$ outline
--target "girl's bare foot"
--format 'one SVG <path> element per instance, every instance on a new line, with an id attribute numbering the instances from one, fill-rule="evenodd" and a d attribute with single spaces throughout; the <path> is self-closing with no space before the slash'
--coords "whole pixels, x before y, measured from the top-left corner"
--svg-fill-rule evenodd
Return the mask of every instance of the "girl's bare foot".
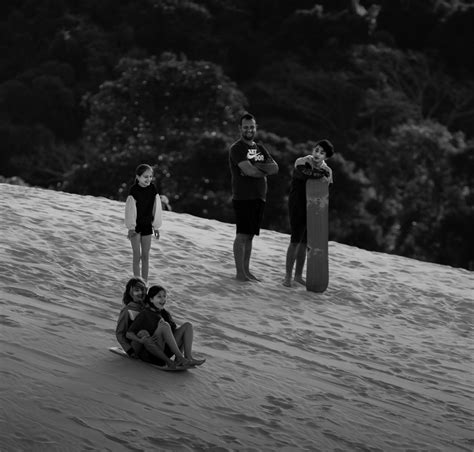
<path id="1" fill-rule="evenodd" d="M 296 282 L 303 285 L 306 285 L 306 282 L 301 275 L 295 275 L 294 280 Z"/>
<path id="2" fill-rule="evenodd" d="M 174 361 L 175 366 L 180 367 L 190 367 L 191 365 L 191 360 L 187 359 L 183 357 L 176 357 Z"/>
<path id="3" fill-rule="evenodd" d="M 283 285 L 287 287 L 292 287 L 291 282 L 291 277 L 286 276 L 283 282 Z"/>
<path id="4" fill-rule="evenodd" d="M 166 367 L 170 368 L 171 369 L 176 369 L 177 365 L 175 361 L 171 360 L 168 363 L 167 361 Z"/>
<path id="5" fill-rule="evenodd" d="M 189 358 L 190 365 L 193 366 L 199 366 L 203 364 L 206 360 L 205 358 L 203 359 L 199 359 Z"/>

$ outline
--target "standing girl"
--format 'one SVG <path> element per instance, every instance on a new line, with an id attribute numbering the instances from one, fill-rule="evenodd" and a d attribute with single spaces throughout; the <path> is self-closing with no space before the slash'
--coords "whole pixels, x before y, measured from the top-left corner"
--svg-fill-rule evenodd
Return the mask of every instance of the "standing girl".
<path id="1" fill-rule="evenodd" d="M 131 243 L 133 254 L 133 274 L 137 277 L 141 277 L 146 281 L 148 280 L 149 266 L 149 253 L 151 246 L 151 239 L 153 234 L 159 239 L 159 229 L 162 223 L 162 210 L 160 197 L 155 186 L 152 182 L 153 175 L 153 171 L 152 167 L 146 164 L 141 164 L 136 169 L 135 183 L 131 188 L 126 201 L 125 210 L 125 224 L 128 230 L 128 237 Z"/>

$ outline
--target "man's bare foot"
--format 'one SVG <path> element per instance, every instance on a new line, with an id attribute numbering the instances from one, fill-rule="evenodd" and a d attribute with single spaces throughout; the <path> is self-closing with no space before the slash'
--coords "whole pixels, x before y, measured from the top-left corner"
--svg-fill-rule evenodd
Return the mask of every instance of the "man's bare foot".
<path id="1" fill-rule="evenodd" d="M 295 275 L 294 280 L 296 282 L 303 285 L 306 285 L 306 282 L 301 275 Z"/>
<path id="2" fill-rule="evenodd" d="M 237 280 L 243 282 L 251 281 L 251 280 L 247 275 L 243 274 L 237 274 L 235 278 Z"/>
<path id="3" fill-rule="evenodd" d="M 282 284 L 287 287 L 292 287 L 291 282 L 291 278 L 289 277 L 285 277 L 285 279 L 284 279 Z"/>
<path id="4" fill-rule="evenodd" d="M 247 275 L 250 280 L 255 281 L 261 281 L 260 279 L 255 276 L 251 273 L 249 272 Z"/>

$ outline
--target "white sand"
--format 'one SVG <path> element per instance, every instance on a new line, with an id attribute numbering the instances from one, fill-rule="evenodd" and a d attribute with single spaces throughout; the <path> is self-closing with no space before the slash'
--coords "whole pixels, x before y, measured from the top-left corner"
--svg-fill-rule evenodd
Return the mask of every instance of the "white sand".
<path id="1" fill-rule="evenodd" d="M 0 374 L 0 450 L 5 451 L 191 451 L 195 450 L 290 451 L 469 451 L 474 449 L 473 416 L 473 274 L 467 271 L 330 243 L 330 286 L 324 294 L 309 293 L 301 286 L 289 289 L 281 285 L 288 235 L 265 230 L 254 242 L 253 272 L 264 279 L 259 283 L 235 282 L 232 249 L 234 226 L 165 211 L 161 240 L 152 242 L 150 283 L 163 283 L 169 290 L 169 308 L 178 321 L 191 320 L 195 327 L 195 353 L 208 359 L 203 367 L 180 374 L 163 373 L 142 363 L 117 357 L 106 349 L 116 344 L 114 331 L 124 286 L 131 274 L 131 250 L 122 221 L 123 203 L 99 198 L 0 184 L 1 221 L 0 326 L 1 361 Z"/>

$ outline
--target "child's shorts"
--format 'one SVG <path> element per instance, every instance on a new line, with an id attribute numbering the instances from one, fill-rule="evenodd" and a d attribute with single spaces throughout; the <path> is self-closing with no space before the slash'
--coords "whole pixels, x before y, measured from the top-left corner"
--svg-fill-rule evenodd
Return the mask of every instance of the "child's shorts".
<path id="1" fill-rule="evenodd" d="M 306 211 L 290 211 L 290 221 L 291 237 L 290 239 L 291 243 L 307 243 L 307 224 Z"/>
<path id="2" fill-rule="evenodd" d="M 144 225 L 140 225 L 140 224 L 136 226 L 135 231 L 143 236 L 145 236 L 153 234 L 153 229 L 151 224 Z"/>

